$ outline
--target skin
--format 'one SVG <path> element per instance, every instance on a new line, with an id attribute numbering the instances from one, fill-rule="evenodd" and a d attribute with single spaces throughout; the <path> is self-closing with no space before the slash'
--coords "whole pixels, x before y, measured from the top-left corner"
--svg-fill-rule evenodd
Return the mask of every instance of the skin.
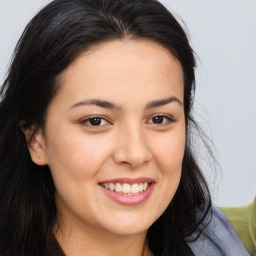
<path id="1" fill-rule="evenodd" d="M 147 230 L 152 224 L 164 211 L 173 198 L 180 181 L 182 161 L 185 147 L 185 123 L 183 105 L 183 73 L 179 61 L 168 51 L 159 45 L 150 41 L 126 39 L 103 43 L 81 54 L 61 75 L 61 87 L 48 109 L 46 124 L 43 131 L 39 130 L 32 139 L 29 148 L 32 160 L 39 165 L 49 165 L 56 188 L 56 201 L 59 220 L 54 231 L 61 246 L 68 256 L 97 255 L 150 255 L 146 241 Z M 99 183 L 105 180 L 128 178 L 146 177 L 154 179 L 155 183 L 151 196 L 141 204 L 130 206 L 120 204 L 107 197 Z M 92 99 L 106 101 L 114 105 L 115 108 L 84 103 Z M 88 119 L 94 116 L 100 116 L 99 125 L 92 125 Z M 156 106 L 155 101 L 161 102 L 160 106 Z M 170 102 L 161 100 L 172 98 Z"/>

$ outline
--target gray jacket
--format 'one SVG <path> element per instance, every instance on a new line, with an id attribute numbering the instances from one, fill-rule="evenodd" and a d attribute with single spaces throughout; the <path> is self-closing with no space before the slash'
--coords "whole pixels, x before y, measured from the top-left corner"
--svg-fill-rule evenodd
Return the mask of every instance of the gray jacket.
<path id="1" fill-rule="evenodd" d="M 229 220 L 226 217 L 219 208 L 213 206 L 206 218 L 204 223 L 209 222 L 209 225 L 205 229 L 198 239 L 194 242 L 189 242 L 188 244 L 196 256 L 249 256 L 247 251 L 243 245 L 237 234 Z"/>

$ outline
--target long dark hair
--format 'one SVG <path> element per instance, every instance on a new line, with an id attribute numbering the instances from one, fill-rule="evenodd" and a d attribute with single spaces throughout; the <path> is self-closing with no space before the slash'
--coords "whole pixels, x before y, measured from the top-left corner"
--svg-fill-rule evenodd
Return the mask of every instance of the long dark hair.
<path id="1" fill-rule="evenodd" d="M 48 166 L 38 166 L 33 163 L 28 152 L 27 143 L 21 127 L 43 127 L 46 117 L 48 105 L 53 99 L 61 85 L 59 79 L 60 75 L 74 60 L 81 53 L 95 44 L 110 40 L 117 40 L 127 38 L 135 39 L 140 38 L 149 40 L 159 43 L 171 52 L 181 63 L 184 75 L 184 105 L 187 133 L 180 185 L 171 203 L 162 215 L 150 228 L 147 235 L 150 249 L 156 256 L 173 255 L 193 255 L 187 244 L 187 240 L 200 226 L 211 205 L 209 190 L 192 152 L 191 127 L 196 124 L 191 115 L 195 85 L 195 79 L 194 75 L 195 61 L 193 51 L 190 46 L 185 32 L 170 12 L 161 4 L 155 0 L 55 0 L 40 11 L 28 24 L 15 49 L 13 60 L 6 79 L 1 89 L 0 118 L 0 256 L 7 256 L 12 255 L 23 256 L 64 255 L 52 232 L 57 216 L 55 201 L 55 188 Z"/>

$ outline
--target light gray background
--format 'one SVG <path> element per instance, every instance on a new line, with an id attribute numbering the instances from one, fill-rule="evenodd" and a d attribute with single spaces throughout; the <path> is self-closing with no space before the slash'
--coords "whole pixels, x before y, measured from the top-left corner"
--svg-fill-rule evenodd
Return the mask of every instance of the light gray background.
<path id="1" fill-rule="evenodd" d="M 220 206 L 241 205 L 249 203 L 256 194 L 256 169 L 255 165 L 256 159 L 256 113 L 256 4 L 255 0 L 173 0 L 161 0 L 177 17 L 181 17 L 187 26 L 193 48 L 198 56 L 197 81 L 197 87 L 195 107 L 196 117 L 208 136 L 213 140 L 216 149 L 215 153 L 221 168 L 216 175 L 212 163 L 202 161 L 211 187 L 215 203 Z M 14 47 L 25 26 L 36 12 L 51 0 L 0 0 L 0 85 L 3 82 Z"/>

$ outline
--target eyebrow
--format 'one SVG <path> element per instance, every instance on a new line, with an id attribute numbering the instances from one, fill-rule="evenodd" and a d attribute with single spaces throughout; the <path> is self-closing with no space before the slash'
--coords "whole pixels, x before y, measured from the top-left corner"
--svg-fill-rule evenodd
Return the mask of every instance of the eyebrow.
<path id="1" fill-rule="evenodd" d="M 104 100 L 96 99 L 88 99 L 90 100 L 86 100 L 78 102 L 71 106 L 70 109 L 72 109 L 80 106 L 91 105 L 95 105 L 103 108 L 112 109 L 121 110 L 121 106 L 115 104 Z M 155 100 L 151 102 L 150 102 L 146 105 L 146 109 L 154 108 L 155 107 L 159 107 L 168 104 L 172 102 L 176 102 L 180 105 L 182 106 L 182 102 L 177 98 L 173 96 L 165 99 Z"/>
<path id="2" fill-rule="evenodd" d="M 173 96 L 165 99 L 156 100 L 151 102 L 150 102 L 146 105 L 146 109 L 157 107 L 158 107 L 168 104 L 172 102 L 176 102 L 180 105 L 182 106 L 183 105 L 181 101 L 177 98 Z"/>
<path id="3" fill-rule="evenodd" d="M 91 99 L 87 100 L 81 101 L 77 103 L 76 103 L 69 108 L 71 109 L 81 106 L 90 105 L 94 105 L 104 108 L 111 109 L 115 109 L 120 110 L 121 108 L 121 106 L 119 106 L 107 101 L 98 99 Z"/>

